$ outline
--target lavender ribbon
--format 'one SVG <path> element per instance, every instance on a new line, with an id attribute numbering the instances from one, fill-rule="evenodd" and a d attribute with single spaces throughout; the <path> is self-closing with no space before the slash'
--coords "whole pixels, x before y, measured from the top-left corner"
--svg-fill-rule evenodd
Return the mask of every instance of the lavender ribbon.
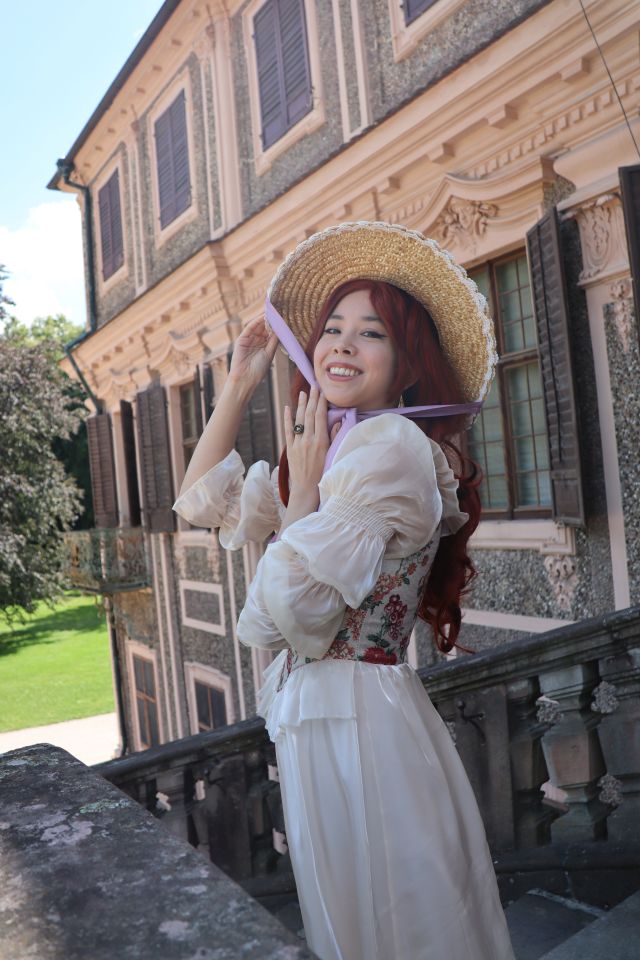
<path id="1" fill-rule="evenodd" d="M 359 411 L 356 407 L 344 408 L 329 404 L 328 419 L 329 432 L 337 421 L 342 421 L 341 427 L 331 444 L 327 453 L 323 473 L 329 469 L 340 446 L 348 433 L 359 421 L 388 413 L 412 417 L 429 418 L 444 416 L 451 416 L 468 413 L 476 413 L 482 408 L 482 401 L 458 404 L 446 404 Z M 265 303 L 265 315 L 269 325 L 310 386 L 318 387 L 312 364 L 293 333 L 267 296 Z"/>

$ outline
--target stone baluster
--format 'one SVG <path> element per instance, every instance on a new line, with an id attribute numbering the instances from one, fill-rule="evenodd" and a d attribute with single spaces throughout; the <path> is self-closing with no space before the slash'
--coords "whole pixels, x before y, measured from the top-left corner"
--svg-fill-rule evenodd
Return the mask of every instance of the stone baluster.
<path id="1" fill-rule="evenodd" d="M 609 840 L 624 841 L 637 839 L 640 820 L 640 650 L 636 649 L 600 660 L 601 683 L 594 689 L 591 709 L 600 720 L 597 730 L 607 772 L 598 780 L 599 799 L 612 811 L 607 819 L 607 835 Z"/>
<path id="2" fill-rule="evenodd" d="M 554 842 L 566 842 L 596 840 L 604 837 L 607 808 L 598 797 L 598 781 L 605 771 L 597 730 L 598 718 L 590 709 L 590 694 L 598 679 L 595 663 L 584 663 L 540 674 L 540 687 L 543 697 L 538 699 L 538 719 L 549 726 L 542 738 L 542 746 L 551 783 L 565 791 L 567 795 L 567 811 L 551 824 L 551 837 Z"/>
<path id="3" fill-rule="evenodd" d="M 543 804 L 544 796 L 541 785 L 549 778 L 541 742 L 544 727 L 536 717 L 536 700 L 539 694 L 538 681 L 532 677 L 511 682 L 507 685 L 510 737 L 509 743 L 514 810 L 514 838 L 516 848 L 534 847 L 549 842 L 551 821 L 555 814 Z"/>
<path id="4" fill-rule="evenodd" d="M 165 823 L 174 834 L 188 843 L 190 839 L 187 818 L 185 787 L 185 769 L 182 765 L 178 767 L 169 768 L 158 773 L 155 780 L 155 805 L 151 812 Z"/>

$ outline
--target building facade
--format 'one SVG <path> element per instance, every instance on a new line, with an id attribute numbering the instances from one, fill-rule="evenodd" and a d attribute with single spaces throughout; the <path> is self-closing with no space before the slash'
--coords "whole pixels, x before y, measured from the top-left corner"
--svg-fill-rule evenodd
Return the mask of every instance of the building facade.
<path id="1" fill-rule="evenodd" d="M 256 544 L 228 554 L 211 531 L 192 528 L 170 510 L 189 458 L 224 383 L 232 343 L 244 324 L 260 314 L 267 285 L 281 260 L 301 239 L 342 220 L 382 220 L 419 230 L 446 246 L 486 293 L 495 318 L 500 360 L 492 391 L 465 444 L 484 469 L 483 519 L 471 542 L 479 574 L 466 600 L 461 642 L 478 650 L 640 601 L 640 484 L 635 467 L 640 438 L 638 330 L 633 285 L 638 266 L 640 99 L 640 10 L 634 0 L 592 0 L 586 11 L 614 82 L 613 86 L 580 5 L 564 0 L 404 0 L 167 0 L 50 181 L 51 188 L 76 192 L 83 213 L 89 324 L 73 351 L 69 372 L 84 377 L 97 403 L 88 422 L 96 521 L 125 567 L 136 549 L 144 553 L 147 576 L 130 575 L 126 590 L 107 582 L 116 683 L 127 745 L 136 750 L 251 716 L 267 653 L 239 646 L 234 627 L 262 548 Z M 252 399 L 237 444 L 246 466 L 257 458 L 276 463 L 283 445 L 282 412 L 291 378 L 287 358 L 279 351 L 269 378 Z M 420 626 L 410 647 L 413 665 L 431 664 L 436 656 L 429 634 Z"/>

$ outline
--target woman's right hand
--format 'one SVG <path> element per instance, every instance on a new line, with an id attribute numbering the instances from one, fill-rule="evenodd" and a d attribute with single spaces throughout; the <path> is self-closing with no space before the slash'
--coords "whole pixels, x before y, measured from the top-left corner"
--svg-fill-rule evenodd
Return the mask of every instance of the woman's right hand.
<path id="1" fill-rule="evenodd" d="M 263 317 L 259 317 L 247 324 L 235 342 L 229 372 L 229 379 L 242 382 L 245 387 L 255 389 L 266 375 L 275 355 L 278 342 L 276 334 L 269 330 Z"/>

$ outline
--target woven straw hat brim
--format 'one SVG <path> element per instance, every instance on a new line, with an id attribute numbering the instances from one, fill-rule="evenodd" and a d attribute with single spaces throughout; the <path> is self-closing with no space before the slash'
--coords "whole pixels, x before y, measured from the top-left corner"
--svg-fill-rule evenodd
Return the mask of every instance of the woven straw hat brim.
<path id="1" fill-rule="evenodd" d="M 345 281 L 361 278 L 386 281 L 408 292 L 427 308 L 437 328 L 442 349 L 455 371 L 466 402 L 484 399 L 492 381 L 497 358 L 493 322 L 488 313 L 486 300 L 466 273 L 437 242 L 405 227 L 372 221 L 344 223 L 321 231 L 299 244 L 278 269 L 269 288 L 269 298 L 303 346 L 308 342 L 320 310 L 333 290 Z"/>

